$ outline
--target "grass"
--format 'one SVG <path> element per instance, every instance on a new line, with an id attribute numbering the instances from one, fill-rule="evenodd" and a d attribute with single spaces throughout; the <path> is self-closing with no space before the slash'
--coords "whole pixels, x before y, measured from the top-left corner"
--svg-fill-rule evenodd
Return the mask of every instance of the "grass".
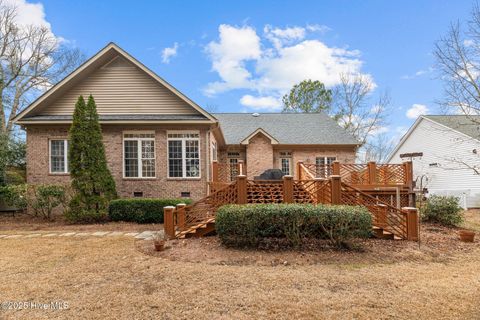
<path id="1" fill-rule="evenodd" d="M 114 222 L 91 224 L 68 224 L 62 216 L 56 216 L 54 221 L 48 221 L 39 217 L 35 217 L 22 213 L 18 213 L 13 216 L 9 213 L 0 213 L 0 233 L 21 233 L 40 230 L 54 232 L 54 231 L 63 232 L 68 232 L 109 231 L 117 231 L 140 232 L 148 230 L 158 230 L 163 228 L 163 224 L 141 224 L 125 222 Z"/>
<path id="2" fill-rule="evenodd" d="M 477 210 L 469 210 L 464 212 L 465 216 L 465 221 L 462 226 L 463 228 L 474 230 L 480 233 L 480 209 L 475 209 Z"/>
<path id="3" fill-rule="evenodd" d="M 413 242 L 372 240 L 364 252 L 287 252 L 229 251 L 230 257 L 219 247 L 212 248 L 212 252 L 223 253 L 223 261 L 206 256 L 214 238 L 181 241 L 163 254 L 156 255 L 144 250 L 152 244 L 121 237 L 89 238 L 48 238 L 0 240 L 0 273 L 2 277 L 0 284 L 0 301 L 34 301 L 43 303 L 61 300 L 69 302 L 68 310 L 0 310 L 0 319 L 185 319 L 246 319 L 259 318 L 282 319 L 370 319 L 381 318 L 411 319 L 420 316 L 424 319 L 480 319 L 480 280 L 478 273 L 480 262 L 480 242 L 466 244 L 458 242 L 455 229 L 450 231 L 434 225 L 425 225 L 422 231 L 423 242 L 420 248 Z M 196 256 L 181 260 L 170 257 L 177 247 L 187 251 L 189 247 L 196 250 Z M 302 256 L 319 257 L 316 261 L 282 264 L 282 259 Z M 263 263 L 259 260 L 280 259 L 278 264 Z M 232 263 L 240 256 L 251 263 Z"/>
<path id="4" fill-rule="evenodd" d="M 279 319 L 304 318 L 346 318 L 350 319 L 387 318 L 408 319 L 420 314 L 426 319 L 476 318 L 480 317 L 478 266 L 480 262 L 480 251 L 456 256 L 446 263 L 428 263 L 408 262 L 384 265 L 379 264 L 364 268 L 340 265 L 270 266 L 230 266 L 172 261 L 143 254 L 136 250 L 132 240 L 101 238 L 55 240 L 42 238 L 34 241 L 18 240 L 4 240 L 0 268 L 3 279 L 0 285 L 1 301 L 33 300 L 41 302 L 64 300 L 71 306 L 68 310 L 40 310 L 2 311 L 0 318 L 69 319 L 117 319 L 152 318 L 169 319 L 186 318 L 205 319 L 209 318 L 238 319 L 265 318 Z"/>

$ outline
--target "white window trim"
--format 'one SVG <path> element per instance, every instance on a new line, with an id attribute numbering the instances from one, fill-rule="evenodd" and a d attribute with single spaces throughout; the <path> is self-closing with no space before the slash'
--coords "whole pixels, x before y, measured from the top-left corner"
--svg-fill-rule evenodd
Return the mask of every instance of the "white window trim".
<path id="1" fill-rule="evenodd" d="M 157 144 L 155 140 L 156 135 L 154 131 L 146 131 L 139 130 L 135 131 L 122 131 L 122 157 L 123 179 L 143 179 L 147 180 L 152 179 L 157 179 L 157 165 L 156 156 Z M 139 141 L 140 143 L 137 151 L 138 153 L 137 157 L 138 165 L 138 171 L 139 175 L 136 177 L 128 177 L 125 175 L 126 171 L 125 164 L 125 141 Z M 143 177 L 143 173 L 141 151 L 142 153 L 141 143 L 142 139 L 144 141 L 154 141 L 154 155 L 153 159 L 155 163 L 154 167 L 155 171 L 155 175 L 152 177 Z M 155 136 L 152 138 L 126 138 L 125 135 L 127 134 L 152 134 Z"/>
<path id="2" fill-rule="evenodd" d="M 327 177 L 328 177 L 327 166 L 327 159 L 330 158 L 334 158 L 334 160 L 333 161 L 337 161 L 337 156 L 332 156 L 329 155 L 325 156 L 316 156 L 315 159 L 315 165 L 317 165 L 317 159 L 319 158 L 323 158 L 324 160 L 325 169 L 324 176 Z M 332 166 L 333 164 L 333 162 L 332 161 Z"/>
<path id="3" fill-rule="evenodd" d="M 49 161 L 49 174 L 53 174 L 54 175 L 58 174 L 60 175 L 69 174 L 68 155 L 68 139 L 64 138 L 51 138 L 48 143 L 49 147 L 49 151 L 48 155 Z M 65 171 L 61 172 L 55 171 L 54 173 L 52 170 L 52 141 L 64 141 L 64 153 Z"/>
<path id="4" fill-rule="evenodd" d="M 289 172 L 288 176 L 289 175 L 293 175 L 292 158 L 290 157 L 283 157 L 279 158 L 279 163 L 280 171 L 281 169 L 283 173 L 283 169 L 282 160 L 288 160 Z"/>
<path id="5" fill-rule="evenodd" d="M 167 178 L 173 180 L 197 180 L 201 179 L 202 175 L 201 164 L 201 152 L 200 133 L 199 131 L 179 130 L 167 130 L 167 150 L 166 154 L 167 168 Z M 187 140 L 198 140 L 199 168 L 199 176 L 195 177 L 186 177 L 186 152 L 185 141 Z M 169 141 L 177 141 L 182 140 L 182 177 L 171 177 L 169 167 Z M 169 134 L 198 134 L 198 138 L 169 138 Z"/>
<path id="6" fill-rule="evenodd" d="M 214 141 L 212 141 L 212 145 L 211 149 L 212 155 L 212 161 L 218 161 L 218 156 L 217 143 Z"/>

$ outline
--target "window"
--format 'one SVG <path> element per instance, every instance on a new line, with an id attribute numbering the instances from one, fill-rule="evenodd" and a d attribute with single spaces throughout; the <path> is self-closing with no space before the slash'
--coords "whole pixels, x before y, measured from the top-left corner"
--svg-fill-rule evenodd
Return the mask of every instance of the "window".
<path id="1" fill-rule="evenodd" d="M 200 144 L 199 137 L 199 133 L 189 132 L 173 132 L 168 134 L 168 172 L 170 178 L 195 178 L 200 177 L 200 152 L 199 148 Z"/>
<path id="2" fill-rule="evenodd" d="M 155 177 L 155 133 L 124 133 L 124 177 L 129 178 L 151 178 Z"/>
<path id="3" fill-rule="evenodd" d="M 290 175 L 292 174 L 291 161 L 291 152 L 280 152 L 280 169 L 281 169 L 283 174 L 286 175 Z"/>
<path id="4" fill-rule="evenodd" d="M 332 164 L 336 159 L 336 157 L 317 157 L 316 160 L 316 176 L 321 178 L 325 178 L 331 175 L 332 173 Z"/>
<path id="5" fill-rule="evenodd" d="M 50 146 L 50 173 L 69 173 L 68 162 L 68 140 L 63 139 L 61 140 L 49 140 Z"/>
<path id="6" fill-rule="evenodd" d="M 235 180 L 237 175 L 238 175 L 238 160 L 240 159 L 235 158 L 231 158 L 229 159 L 230 173 L 230 180 L 233 181 Z"/>
<path id="7" fill-rule="evenodd" d="M 285 175 L 289 175 L 291 174 L 290 163 L 291 163 L 290 158 L 281 158 L 281 169 L 283 174 Z"/>

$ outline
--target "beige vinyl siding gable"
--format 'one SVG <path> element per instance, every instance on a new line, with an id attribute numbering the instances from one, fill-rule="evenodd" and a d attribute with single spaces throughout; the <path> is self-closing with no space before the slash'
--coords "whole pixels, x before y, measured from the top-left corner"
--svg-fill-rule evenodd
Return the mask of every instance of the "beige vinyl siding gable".
<path id="1" fill-rule="evenodd" d="M 88 76 L 49 105 L 34 111 L 35 114 L 48 115 L 72 115 L 75 103 L 80 95 L 87 97 L 92 94 L 96 101 L 98 113 L 106 115 L 123 114 L 168 114 L 199 115 L 198 111 L 193 108 L 179 97 L 129 61 L 122 57 L 118 56 Z"/>

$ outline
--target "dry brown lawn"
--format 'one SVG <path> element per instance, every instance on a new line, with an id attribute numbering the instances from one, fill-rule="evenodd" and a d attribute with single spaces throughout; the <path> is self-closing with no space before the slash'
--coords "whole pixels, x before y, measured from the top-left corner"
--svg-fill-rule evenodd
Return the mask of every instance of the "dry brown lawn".
<path id="1" fill-rule="evenodd" d="M 44 303 L 61 300 L 69 302 L 68 310 L 0 310 L 0 319 L 259 319 L 263 318 L 282 319 L 480 319 L 480 240 L 472 244 L 459 243 L 456 231 L 433 225 L 423 225 L 422 230 L 422 244 L 402 241 L 370 240 L 364 243 L 364 250 L 355 252 L 319 251 L 269 251 L 235 250 L 223 248 L 215 237 L 172 242 L 169 249 L 161 253 L 153 253 L 149 241 L 136 241 L 122 237 L 88 238 L 45 238 L 0 240 L 0 275 L 0 301 L 34 301 Z"/>
<path id="2" fill-rule="evenodd" d="M 22 213 L 17 213 L 13 215 L 9 213 L 0 213 L 0 233 L 4 234 L 9 233 L 15 233 L 19 234 L 32 231 L 67 232 L 71 231 L 76 232 L 101 231 L 118 231 L 141 232 L 149 229 L 149 231 L 162 229 L 164 225 L 158 224 L 142 224 L 123 222 L 111 222 L 100 224 L 70 224 L 66 222 L 62 216 L 56 216 L 54 221 L 50 221 Z"/>

